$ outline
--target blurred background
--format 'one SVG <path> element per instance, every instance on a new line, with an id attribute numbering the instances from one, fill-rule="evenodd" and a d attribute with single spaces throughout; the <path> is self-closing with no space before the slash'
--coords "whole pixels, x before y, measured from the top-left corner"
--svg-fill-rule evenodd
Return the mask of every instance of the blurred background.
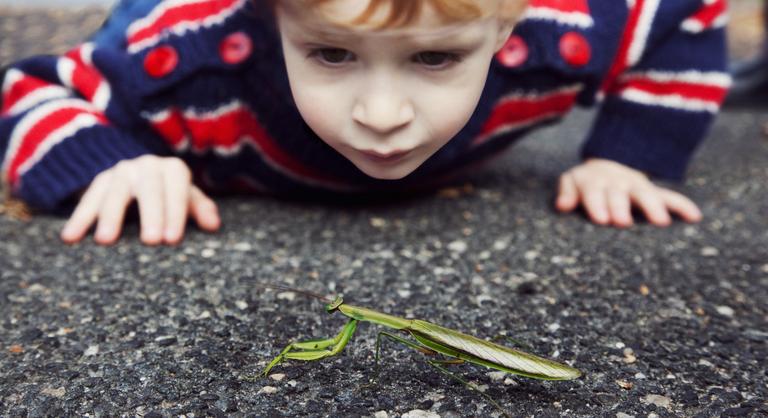
<path id="1" fill-rule="evenodd" d="M 76 44 L 99 27 L 109 8 L 117 0 L 0 0 L 0 66 L 20 57 L 42 53 L 61 52 Z M 762 39 L 761 5 L 763 0 L 731 0 L 731 22 L 729 27 L 732 58 L 742 59 L 751 55 L 756 51 Z"/>

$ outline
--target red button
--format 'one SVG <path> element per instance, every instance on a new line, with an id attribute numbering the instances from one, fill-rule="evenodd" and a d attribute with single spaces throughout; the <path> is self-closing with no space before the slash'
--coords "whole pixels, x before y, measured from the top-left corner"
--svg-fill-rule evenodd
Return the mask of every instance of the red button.
<path id="1" fill-rule="evenodd" d="M 225 63 L 232 64 L 238 64 L 246 60 L 251 55 L 253 48 L 253 44 L 251 38 L 243 32 L 235 32 L 226 37 L 220 44 L 219 49 L 220 56 Z"/>
<path id="2" fill-rule="evenodd" d="M 160 78 L 170 74 L 178 66 L 179 59 L 177 51 L 173 47 L 165 45 L 155 48 L 146 55 L 144 62 L 144 69 L 151 77 Z"/>
<path id="3" fill-rule="evenodd" d="M 591 46 L 584 36 L 577 32 L 568 32 L 561 38 L 559 46 L 560 54 L 567 63 L 575 67 L 581 67 L 589 63 L 592 53 Z"/>
<path id="4" fill-rule="evenodd" d="M 503 65 L 511 68 L 520 66 L 527 61 L 529 54 L 529 49 L 523 38 L 518 35 L 512 35 L 507 41 L 500 51 L 496 55 L 498 61 Z"/>

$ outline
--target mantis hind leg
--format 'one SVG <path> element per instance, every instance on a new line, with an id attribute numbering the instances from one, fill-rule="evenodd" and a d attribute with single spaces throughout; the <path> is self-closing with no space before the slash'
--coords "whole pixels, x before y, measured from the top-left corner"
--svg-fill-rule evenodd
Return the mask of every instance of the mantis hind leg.
<path id="1" fill-rule="evenodd" d="M 358 321 L 354 319 L 350 319 L 340 332 L 333 338 L 291 343 L 283 349 L 279 355 L 272 360 L 262 373 L 265 377 L 273 367 L 280 363 L 285 359 L 292 359 L 308 361 L 318 360 L 335 355 L 342 351 L 355 331 Z"/>
<path id="2" fill-rule="evenodd" d="M 443 367 L 444 364 L 459 364 L 465 362 L 460 359 L 455 359 L 453 360 L 427 360 L 428 364 L 435 368 L 442 373 L 457 381 L 466 387 L 476 392 L 485 398 L 489 402 L 499 411 L 508 418 L 512 418 L 493 398 L 483 392 L 474 385 L 463 378 Z"/>
<path id="3" fill-rule="evenodd" d="M 427 363 L 442 373 L 457 381 L 466 387 L 476 392 L 482 396 L 503 414 L 508 418 L 512 418 L 501 406 L 488 395 L 479 390 L 477 387 L 444 367 L 442 365 L 455 364 L 463 364 L 465 360 L 457 358 L 443 360 L 433 359 L 428 359 Z M 418 343 L 388 332 L 383 331 L 378 333 L 376 342 L 375 361 L 375 368 L 374 375 L 371 379 L 371 383 L 375 380 L 379 372 L 379 365 L 380 345 L 382 337 L 387 337 L 394 341 L 419 351 L 427 355 L 437 355 L 438 352 Z"/>
<path id="4" fill-rule="evenodd" d="M 428 355 L 435 355 L 438 353 L 418 343 L 385 331 L 380 331 L 377 336 L 375 350 L 375 364 L 374 373 L 369 382 L 374 382 L 378 376 L 379 372 L 379 362 L 381 341 L 382 337 L 386 337 L 394 341 L 402 344 Z"/>

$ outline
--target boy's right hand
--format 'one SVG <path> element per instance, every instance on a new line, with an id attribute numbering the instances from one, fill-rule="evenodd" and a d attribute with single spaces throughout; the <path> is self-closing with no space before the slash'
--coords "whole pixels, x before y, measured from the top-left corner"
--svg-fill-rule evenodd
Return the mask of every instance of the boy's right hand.
<path id="1" fill-rule="evenodd" d="M 141 228 L 141 241 L 146 245 L 175 244 L 181 241 L 188 217 L 192 216 L 203 231 L 216 231 L 221 224 L 216 203 L 192 183 L 191 172 L 183 161 L 175 157 L 160 157 L 152 155 L 146 155 L 134 159 L 122 161 L 97 176 L 86 190 L 61 233 L 61 239 L 68 243 L 78 242 L 85 236 L 92 225 L 96 222 L 95 242 L 104 245 L 114 244 L 120 236 L 126 211 L 133 199 L 138 203 Z"/>

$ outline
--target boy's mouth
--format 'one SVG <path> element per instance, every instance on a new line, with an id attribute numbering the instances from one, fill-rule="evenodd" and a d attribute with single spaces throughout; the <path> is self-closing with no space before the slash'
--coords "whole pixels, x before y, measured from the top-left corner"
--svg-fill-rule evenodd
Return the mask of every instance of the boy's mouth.
<path id="1" fill-rule="evenodd" d="M 359 150 L 357 151 L 367 159 L 375 163 L 382 164 L 393 164 L 398 162 L 404 159 L 412 150 L 403 151 L 401 150 L 393 150 L 393 151 L 384 153 L 372 150 Z"/>

